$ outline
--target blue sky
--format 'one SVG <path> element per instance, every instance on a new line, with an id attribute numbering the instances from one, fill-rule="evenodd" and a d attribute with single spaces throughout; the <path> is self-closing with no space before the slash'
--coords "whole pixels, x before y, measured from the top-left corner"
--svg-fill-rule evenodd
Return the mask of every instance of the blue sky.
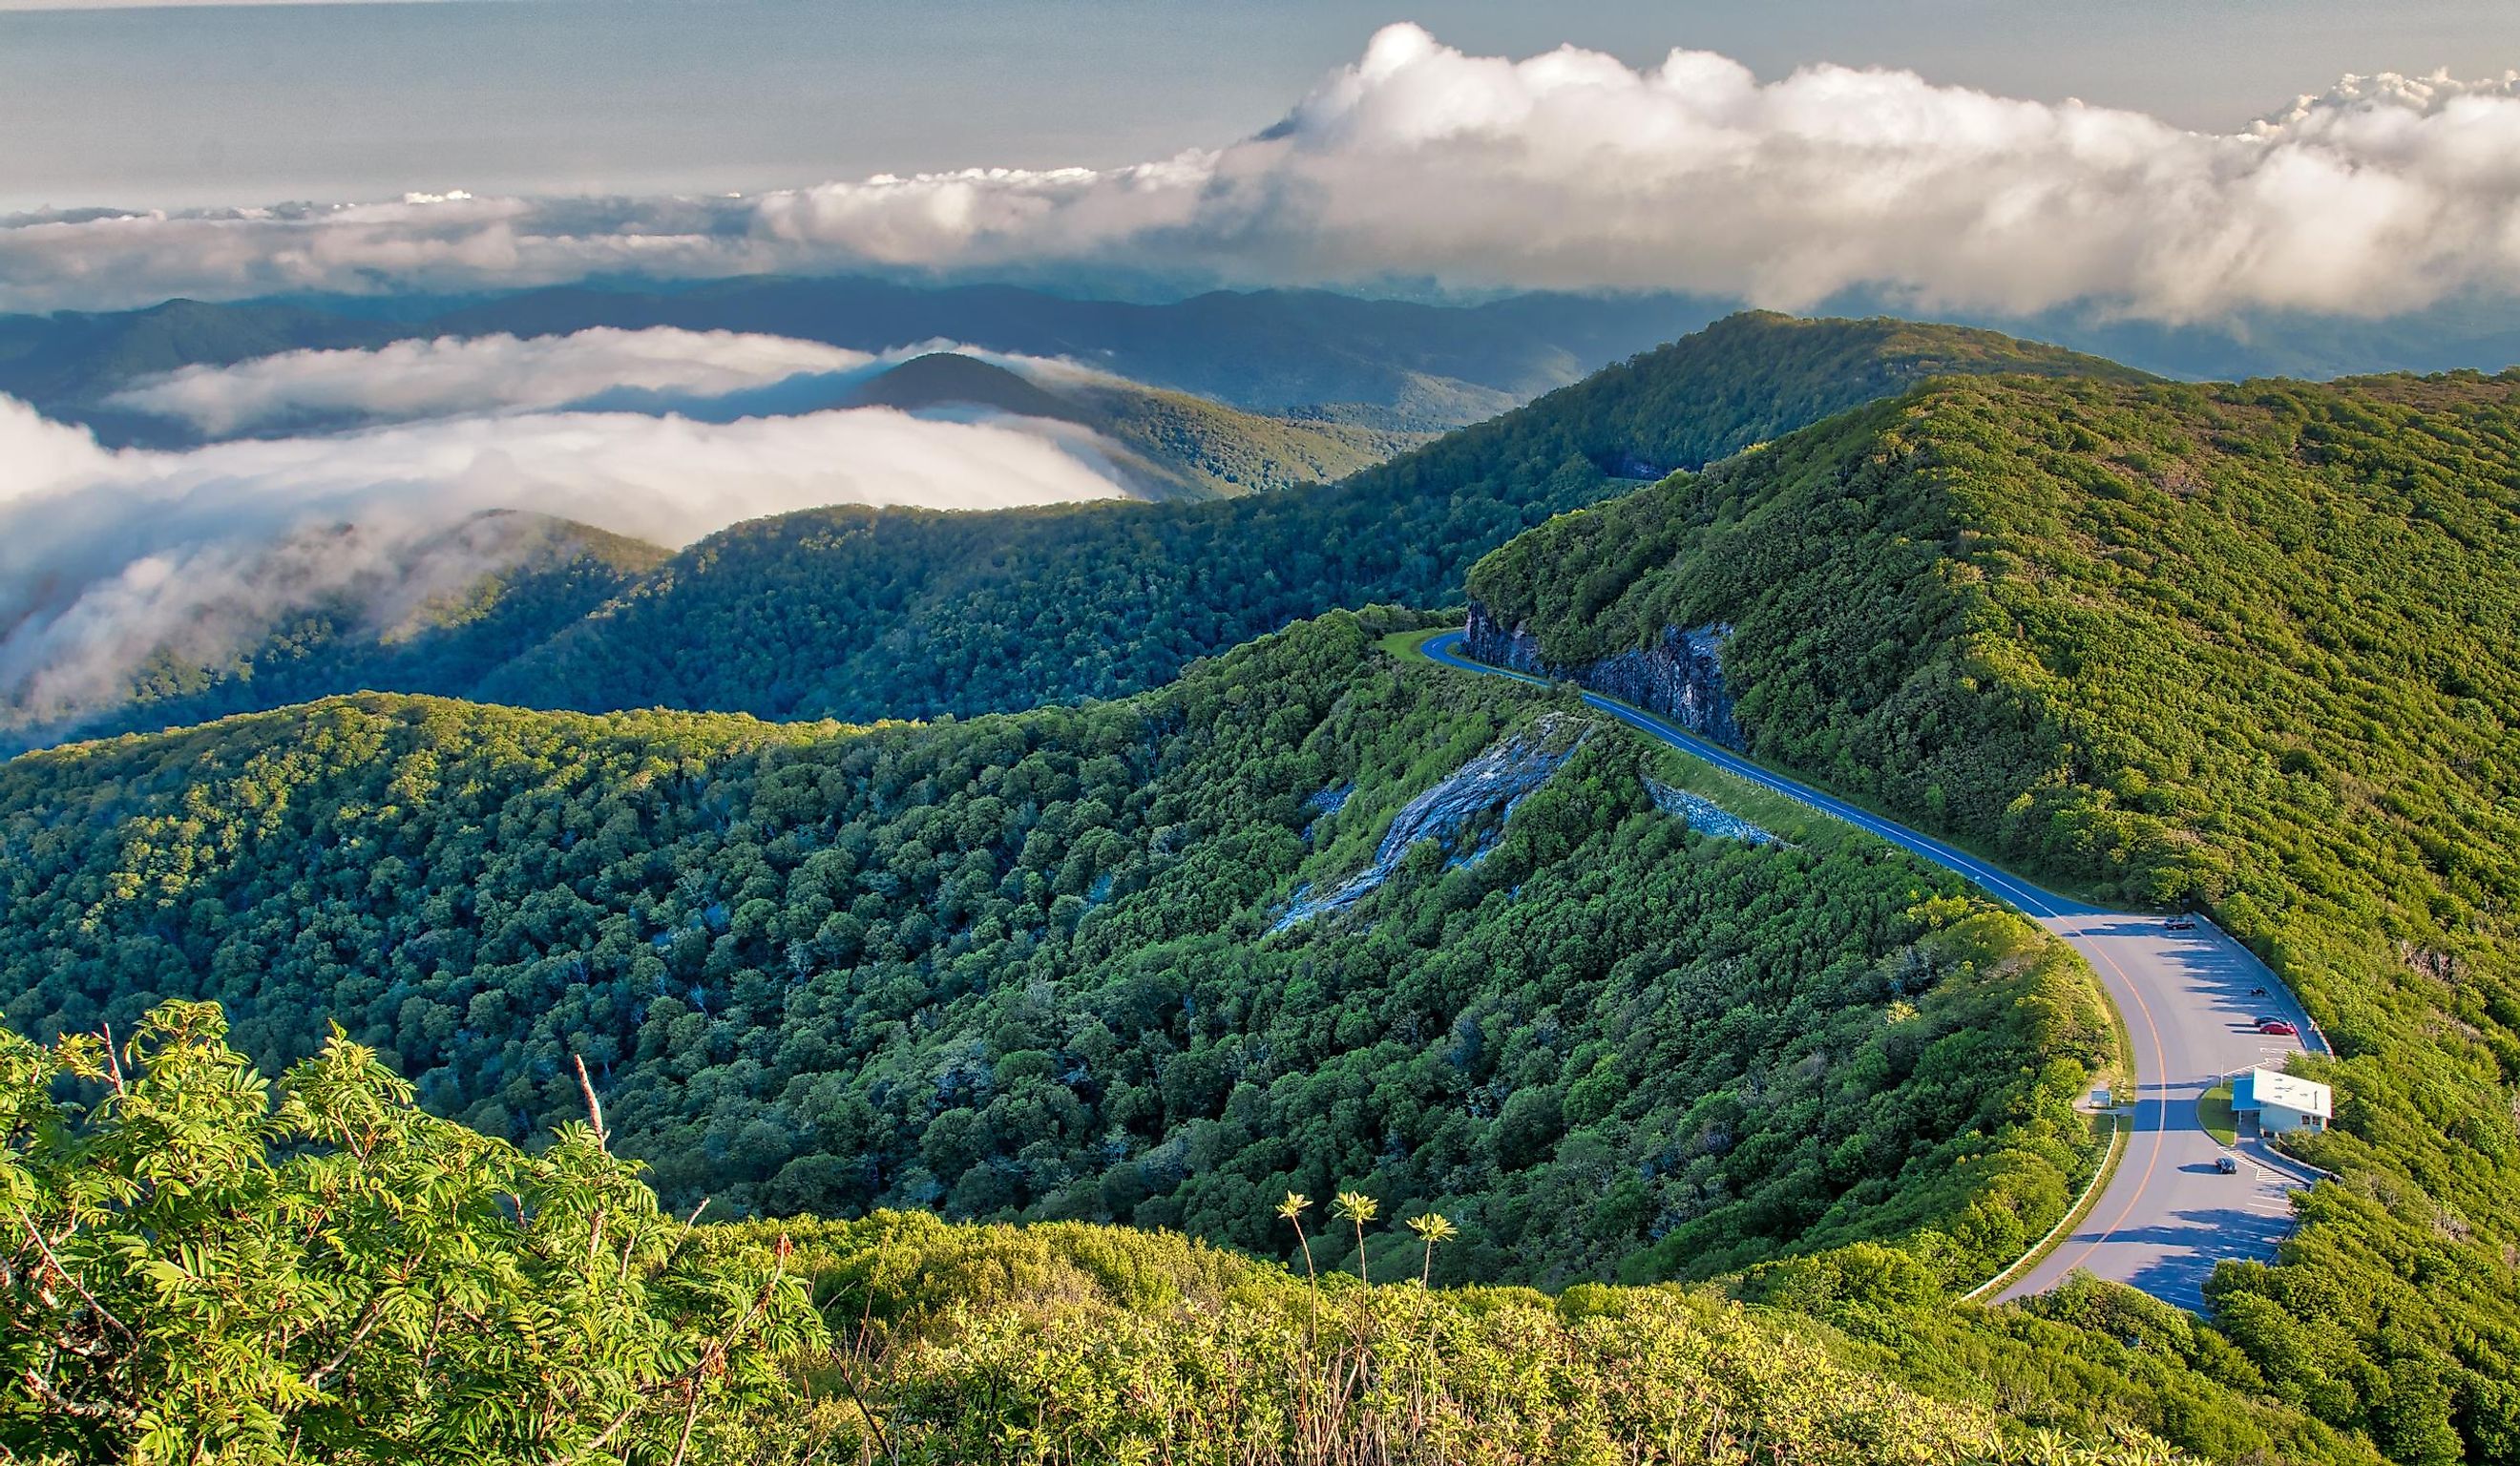
<path id="1" fill-rule="evenodd" d="M 2045 102 L 2072 98 L 2148 112 L 2186 127 L 2226 131 L 2352 72 L 2449 70 L 2471 78 L 2520 67 L 2520 7 L 2503 0 L 2109 0 L 2104 4 L 1982 0 L 1666 0 L 1662 3 L 1438 3 L 1384 11 L 1325 0 L 443 0 L 439 3 L 28 9 L 29 0 L 0 0 L 0 211 L 93 204 L 153 207 L 397 195 L 410 190 L 539 193 L 754 190 L 880 172 L 984 165 L 1106 167 L 1225 144 L 1270 123 L 1327 70 L 1353 60 L 1380 23 L 1408 18 L 1470 52 L 1523 56 L 1568 41 L 1646 66 L 1676 45 L 1721 51 L 1771 78 L 1813 61 L 1911 68 L 1929 78 Z"/>

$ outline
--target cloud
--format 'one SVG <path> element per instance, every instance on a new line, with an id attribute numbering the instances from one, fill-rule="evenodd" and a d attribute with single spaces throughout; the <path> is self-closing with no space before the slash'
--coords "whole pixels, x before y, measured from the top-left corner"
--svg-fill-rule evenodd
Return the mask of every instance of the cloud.
<path id="1" fill-rule="evenodd" d="M 1815 66 L 1769 82 L 1714 53 L 1678 50 L 1647 69 L 1571 47 L 1519 61 L 1463 54 L 1413 25 L 1391 25 L 1262 135 L 1118 169 L 985 169 L 840 182 L 750 198 L 537 200 L 416 196 L 396 203 L 192 214 L 43 215 L 0 228 L 0 303 L 121 305 L 167 295 L 534 284 L 612 271 L 687 277 L 879 265 L 963 273 L 1064 265 L 1192 270 L 1245 284 L 1364 284 L 1399 277 L 1462 287 L 1674 288 L 1799 308 L 1854 288 L 1883 291 L 1920 307 L 2027 313 L 2076 301 L 2170 323 L 2267 308 L 2372 316 L 2424 306 L 2464 290 L 2507 294 L 2520 288 L 2520 78 L 2354 77 L 2234 134 L 2196 133 L 2128 110 L 2006 99 L 1899 71 Z"/>
<path id="2" fill-rule="evenodd" d="M 861 373 L 880 362 L 878 356 L 820 343 L 755 333 L 598 328 L 564 335 L 522 338 L 507 334 L 405 340 L 369 350 L 293 350 L 227 366 L 193 366 L 135 383 L 108 400 L 114 407 L 184 420 L 212 437 L 297 421 L 405 422 L 424 418 L 562 408 L 623 392 L 707 400 L 803 376 Z"/>
<path id="3" fill-rule="evenodd" d="M 926 421 L 878 407 L 719 422 L 617 413 L 525 413 L 426 422 L 337 436 L 233 441 L 178 453 L 103 449 L 86 431 L 45 420 L 24 404 L 0 396 L 0 703 L 2 723 L 50 722 L 119 695 L 133 672 L 161 650 L 185 665 L 212 664 L 253 644 L 280 614 L 347 595 L 382 624 L 492 568 L 503 539 L 466 531 L 487 510 L 529 510 L 673 546 L 742 519 L 835 503 L 978 509 L 1112 497 L 1122 490 L 1094 437 L 1063 422 Z"/>
<path id="4" fill-rule="evenodd" d="M 755 333 L 660 328 L 595 328 L 564 335 L 522 337 L 507 334 L 413 338 L 374 348 L 294 350 L 225 365 L 197 365 L 138 380 L 105 400 L 105 406 L 185 422 L 206 438 L 283 435 L 443 418 L 576 410 L 691 416 L 713 422 L 788 415 L 845 403 L 852 389 L 890 367 L 927 353 L 950 352 L 984 360 L 1042 382 L 1101 382 L 1118 379 L 1071 361 L 998 351 L 939 338 L 866 352 L 801 339 Z M 1036 436 L 1056 430 L 1055 424 L 1029 421 L 1011 424 Z"/>

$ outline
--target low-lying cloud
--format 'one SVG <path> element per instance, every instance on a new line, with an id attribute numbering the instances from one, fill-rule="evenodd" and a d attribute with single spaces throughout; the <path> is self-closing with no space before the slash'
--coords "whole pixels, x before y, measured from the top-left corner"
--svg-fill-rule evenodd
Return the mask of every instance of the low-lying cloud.
<path id="1" fill-rule="evenodd" d="M 1900 71 L 1815 66 L 1770 82 L 1714 53 L 1680 50 L 1644 70 L 1572 47 L 1520 61 L 1464 55 L 1412 25 L 1391 25 L 1262 135 L 1117 169 L 987 170 L 844 181 L 752 198 L 545 200 L 418 195 L 395 203 L 169 215 L 49 215 L 0 227 L 0 304 L 130 304 L 170 295 L 534 284 L 607 272 L 692 276 L 877 265 L 971 272 L 1056 265 L 1140 266 L 1249 284 L 1361 284 L 1405 277 L 1453 287 L 1671 288 L 1797 308 L 1853 289 L 1885 292 L 1918 307 L 2026 313 L 2077 302 L 2171 323 L 2268 309 L 2378 316 L 2464 293 L 2520 291 L 2520 78 L 2356 77 L 2241 131 L 2198 133 L 2127 110 L 2001 98 Z"/>
<path id="2" fill-rule="evenodd" d="M 294 350 L 229 365 L 195 365 L 136 383 L 108 399 L 109 406 L 182 420 L 212 438 L 305 420 L 382 422 L 565 408 L 611 394 L 642 393 L 663 397 L 715 398 L 801 376 L 860 373 L 879 362 L 875 355 L 794 338 L 721 331 L 594 329 L 562 335 L 520 338 L 510 334 L 408 339 L 372 349 Z"/>
<path id="3" fill-rule="evenodd" d="M 382 622 L 493 567 L 488 549 L 462 529 L 487 510 L 529 510 L 675 547 L 741 519 L 837 503 L 974 510 L 1110 497 L 1122 492 L 1095 438 L 1069 425 L 1030 422 L 933 422 L 876 407 L 717 422 L 621 413 L 525 413 L 434 421 L 335 436 L 230 441 L 180 453 L 103 449 L 86 430 L 48 421 L 24 404 L 0 396 L 0 724 L 57 721 L 120 695 L 134 670 L 161 650 L 190 665 L 211 664 L 248 646 L 284 613 L 347 594 Z"/>
<path id="4" fill-rule="evenodd" d="M 509 333 L 407 339 L 373 348 L 292 350 L 226 365 L 195 365 L 137 381 L 105 399 L 106 407 L 181 421 L 205 438 L 275 436 L 444 418 L 563 411 L 690 416 L 714 421 L 788 416 L 850 403 L 854 389 L 891 366 L 935 351 L 968 355 L 1049 384 L 1109 379 L 1072 362 L 991 350 L 937 338 L 868 353 L 809 340 L 756 333 L 660 328 L 593 328 L 562 335 L 520 337 Z M 1038 422 L 1017 424 L 1037 437 L 1057 425 Z"/>

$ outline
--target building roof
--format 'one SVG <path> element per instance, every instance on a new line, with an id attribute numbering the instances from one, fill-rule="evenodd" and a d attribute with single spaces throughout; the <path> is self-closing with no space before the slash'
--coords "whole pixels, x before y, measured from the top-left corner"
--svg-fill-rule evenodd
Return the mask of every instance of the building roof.
<path id="1" fill-rule="evenodd" d="M 2235 1109 L 2261 1108 L 2269 1104 L 2322 1118 L 2330 1118 L 2332 1111 L 2332 1091 L 2329 1086 L 2285 1073 L 2258 1068 L 2241 1077 L 2234 1085 L 2233 1103 Z"/>

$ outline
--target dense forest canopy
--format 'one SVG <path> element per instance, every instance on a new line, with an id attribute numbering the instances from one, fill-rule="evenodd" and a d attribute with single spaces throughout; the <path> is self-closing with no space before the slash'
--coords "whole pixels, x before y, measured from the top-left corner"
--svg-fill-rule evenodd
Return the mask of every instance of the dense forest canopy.
<path id="1" fill-rule="evenodd" d="M 2018 1432 L 2156 1433 L 2216 1456 L 2367 1462 L 2367 1454 L 2284 1403 L 2220 1337 L 2119 1288 L 2073 1288 L 2025 1311 L 1949 1306 L 2050 1222 L 2092 1159 L 2070 1102 L 2111 1042 L 2087 973 L 2055 943 L 1884 846 L 1717 778 L 1546 693 L 1405 665 L 1373 650 L 1381 621 L 1339 616 L 1293 629 L 1130 702 L 874 731 L 667 714 L 576 717 L 372 696 L 20 758 L 0 773 L 14 1025 L 37 1033 L 155 1033 L 145 1007 L 181 993 L 228 1004 L 242 1062 L 369 1065 L 324 1039 L 329 1018 L 415 1084 L 370 1090 L 489 1131 L 406 1120 L 420 1176 L 446 1145 L 511 1166 L 586 1111 L 573 1061 L 585 1057 L 616 1148 L 643 1156 L 673 1206 L 844 1216 L 888 1203 L 1035 1222 L 974 1230 L 903 1215 L 701 1229 L 672 1259 L 728 1256 L 753 1281 L 658 1299 L 750 1298 L 783 1231 L 835 1340 L 786 1356 L 799 1398 L 708 1405 L 701 1439 L 782 1459 L 864 1430 L 844 1378 L 926 1459 L 965 1459 L 978 1420 L 1054 1420 L 1053 1441 L 1148 1439 L 1221 1452 L 1338 1399 L 1340 1428 L 1410 1442 L 1518 1441 L 1543 1460 L 1598 1428 L 1621 1440 L 1669 1420 L 1733 1422 L 1691 1449 L 1719 1458 L 1758 1441 L 1933 1441 L 1965 1426 L 1978 1460 L 2065 1447 Z M 1349 914 L 1270 936 L 1289 897 L 1368 866 L 1394 813 L 1480 753 L 1550 727 L 1566 758 L 1500 827 L 1491 814 L 1418 848 Z M 1625 1271 L 1711 1278 L 1763 1305 L 1756 1321 L 1704 1296 L 1575 1286 L 1554 1303 L 1493 1281 L 1570 1282 Z M 1286 1265 L 1473 1285 L 1437 1296 L 1393 1290 L 1322 1318 Z M 1646 778 L 1726 800 L 1791 843 L 1764 846 L 1696 832 L 1656 805 Z M 1372 1356 L 1418 1392 L 1404 1432 L 1369 1397 L 1323 1394 Z M 460 1411 L 429 1359 L 396 1364 L 407 1423 Z M 1264 1267 L 1156 1234 L 1052 1222 L 1079 1216 L 1185 1228 L 1279 1262 Z M 1169 1401 L 1248 1399 L 1226 1415 L 1100 1406 L 1122 1377 Z M 1373 1198 L 1383 1223 L 1361 1231 L 1327 1211 L 1342 1190 Z M 1392 1223 L 1434 1212 L 1459 1228 L 1440 1248 Z M 1499 1394 L 1486 1380 L 1552 1362 L 1548 1388 Z M 1288 1190 L 1319 1198 L 1296 1236 L 1278 1210 Z M 259 1356 L 276 1372 L 308 1352 L 284 1336 Z"/>
<path id="2" fill-rule="evenodd" d="M 2401 1460 L 2509 1459 L 2520 1447 L 2520 1148 L 2511 1094 L 2520 1075 L 2520 978 L 2510 915 L 2520 895 L 2520 378 L 2467 376 L 2195 387 L 2011 378 L 1942 382 L 1822 424 L 1731 464 L 1551 524 L 1482 562 L 1469 593 L 1506 624 L 1528 624 L 1551 661 L 1572 665 L 1642 643 L 1666 625 L 1732 624 L 1723 661 L 1751 748 L 1906 817 L 2118 900 L 2205 902 L 2298 989 L 2341 1055 L 2307 1067 L 2339 1092 L 2337 1127 L 2304 1150 L 2346 1179 L 2318 1189 L 2277 1266 L 2225 1266 L 2211 1288 L 2216 1316 L 2289 1399 L 2371 1435 Z"/>
<path id="3" fill-rule="evenodd" d="M 927 728 L 853 729 L 658 714 L 592 718 L 373 696 L 20 759 L 0 772 L 1 962 L 13 1024 L 39 1036 L 130 1022 L 164 997 L 220 1000 L 243 1047 L 269 1068 L 302 1057 L 336 1021 L 413 1077 L 424 1104 L 522 1141 L 576 1108 L 573 1056 L 596 1066 L 621 1148 L 648 1161 L 669 1205 L 849 1216 L 875 1205 L 935 1206 L 960 1217 L 1126 1220 L 1283 1254 L 1270 1201 L 1363 1180 L 1390 1203 L 1442 1204 L 1464 1228 L 1444 1275 L 1563 1284 L 1640 1262 L 1654 1275 L 1706 1276 L 1796 1249 L 1891 1236 L 1958 1287 L 1986 1276 L 2052 1223 L 2092 1158 L 2072 1102 L 2112 1043 L 2096 990 L 2060 945 L 1961 896 L 1958 879 L 1816 819 L 1779 846 L 1702 836 L 1655 805 L 1644 780 L 1688 778 L 1679 760 L 1606 723 L 1552 718 L 1563 762 L 1496 827 L 1494 810 L 1411 848 L 1383 887 L 1344 914 L 1274 931 L 1299 884 L 1325 889 L 1363 866 L 1399 807 L 1532 718 L 1546 698 L 1394 661 L 1343 614 L 1257 644 L 1139 699 Z"/>

